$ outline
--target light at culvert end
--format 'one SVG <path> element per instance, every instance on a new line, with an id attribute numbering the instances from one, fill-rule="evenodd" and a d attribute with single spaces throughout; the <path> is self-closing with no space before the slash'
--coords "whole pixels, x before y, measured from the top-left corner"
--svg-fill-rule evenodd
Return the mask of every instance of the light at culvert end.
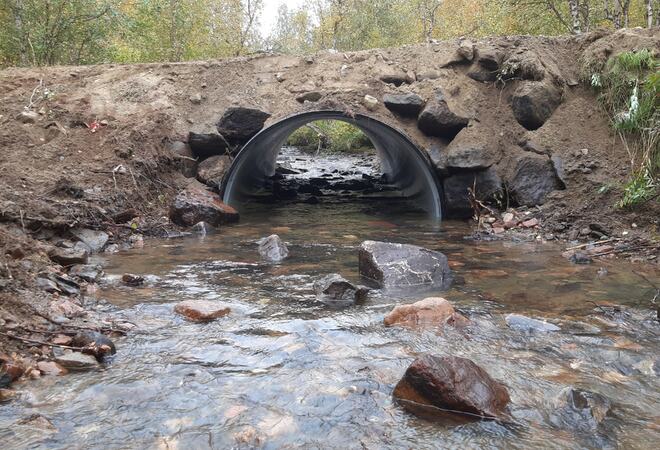
<path id="1" fill-rule="evenodd" d="M 380 159 L 382 172 L 386 174 L 389 181 L 397 187 L 405 197 L 427 212 L 433 218 L 440 219 L 442 215 L 440 185 L 428 155 L 400 132 L 384 123 L 364 115 L 346 116 L 342 111 L 316 111 L 303 113 L 288 117 L 262 130 L 247 143 L 235 158 L 225 178 L 223 185 L 223 194 L 224 202 L 240 210 L 242 204 L 249 200 L 254 193 L 262 189 L 267 179 L 275 174 L 277 156 L 282 146 L 295 130 L 311 122 L 322 120 L 340 120 L 356 126 L 371 140 Z"/>

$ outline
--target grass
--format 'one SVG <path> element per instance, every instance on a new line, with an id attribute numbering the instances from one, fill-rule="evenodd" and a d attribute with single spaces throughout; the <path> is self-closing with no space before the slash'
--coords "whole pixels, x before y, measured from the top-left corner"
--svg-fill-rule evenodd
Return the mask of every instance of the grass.
<path id="1" fill-rule="evenodd" d="M 299 148 L 304 151 L 315 152 L 322 150 L 334 153 L 361 153 L 373 150 L 373 145 L 367 136 L 358 128 L 348 123 L 335 120 L 325 120 L 323 121 L 317 121 L 300 128 L 290 135 L 287 141 L 286 145 L 294 146 Z"/>
<path id="2" fill-rule="evenodd" d="M 613 57 L 598 69 L 591 67 L 590 83 L 599 93 L 599 100 L 610 116 L 613 128 L 617 133 L 628 153 L 630 161 L 630 179 L 623 187 L 623 196 L 617 203 L 617 207 L 626 208 L 635 206 L 657 197 L 660 177 L 660 114 L 657 107 L 660 102 L 660 62 L 649 49 L 643 49 L 635 52 L 623 52 Z"/>

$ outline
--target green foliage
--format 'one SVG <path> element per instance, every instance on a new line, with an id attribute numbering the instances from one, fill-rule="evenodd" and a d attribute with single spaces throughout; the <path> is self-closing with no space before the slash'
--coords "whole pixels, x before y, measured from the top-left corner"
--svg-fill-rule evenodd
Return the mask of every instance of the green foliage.
<path id="1" fill-rule="evenodd" d="M 622 199 L 617 203 L 617 207 L 622 208 L 629 208 L 643 203 L 655 197 L 656 197 L 657 183 L 650 174 L 648 170 L 644 170 L 636 175 L 624 186 Z"/>
<path id="2" fill-rule="evenodd" d="M 287 145 L 298 147 L 305 151 L 312 152 L 323 150 L 335 153 L 360 153 L 373 149 L 373 145 L 366 135 L 358 128 L 348 123 L 335 120 L 330 120 L 326 121 L 317 121 L 310 124 L 312 126 L 304 126 L 293 132 L 287 141 Z"/>

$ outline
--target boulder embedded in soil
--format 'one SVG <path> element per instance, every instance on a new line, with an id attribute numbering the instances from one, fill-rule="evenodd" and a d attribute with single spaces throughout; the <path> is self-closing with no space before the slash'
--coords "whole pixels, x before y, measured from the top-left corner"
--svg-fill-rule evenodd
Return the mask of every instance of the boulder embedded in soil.
<path id="1" fill-rule="evenodd" d="M 412 328 L 435 327 L 441 327 L 445 325 L 460 326 L 468 325 L 468 319 L 456 311 L 450 302 L 443 298 L 437 297 L 430 297 L 414 303 L 403 305 L 398 305 L 389 313 L 385 316 L 384 321 L 385 326 L 393 326 L 398 325 Z"/>
<path id="2" fill-rule="evenodd" d="M 451 272 L 445 254 L 413 245 L 373 241 L 366 241 L 361 244 L 359 252 L 359 269 L 360 275 L 375 282 L 381 287 L 431 287 L 444 289 L 448 288 L 451 282 Z"/>
<path id="3" fill-rule="evenodd" d="M 262 129 L 266 120 L 271 116 L 271 114 L 261 110 L 253 108 L 237 107 L 231 107 L 226 110 L 216 126 L 218 131 L 230 144 L 235 145 L 244 144 Z"/>
<path id="4" fill-rule="evenodd" d="M 99 367 L 98 362 L 94 356 L 78 352 L 63 352 L 55 356 L 55 362 L 66 369 L 73 371 L 80 370 L 90 370 Z"/>
<path id="5" fill-rule="evenodd" d="M 424 109 L 420 114 L 418 118 L 418 128 L 427 135 L 448 138 L 453 138 L 464 128 L 468 125 L 469 119 L 458 115 L 451 111 L 445 100 L 441 99 L 437 99 L 432 102 L 428 103 Z"/>
<path id="6" fill-rule="evenodd" d="M 393 396 L 410 412 L 427 417 L 443 417 L 448 411 L 471 418 L 499 419 L 507 416 L 507 406 L 510 400 L 506 387 L 495 380 L 483 369 L 468 359 L 452 356 L 442 357 L 431 355 L 423 355 L 415 360 L 408 368 L 394 390 Z"/>
<path id="7" fill-rule="evenodd" d="M 528 206 L 533 206 L 543 204 L 547 195 L 551 192 L 562 188 L 562 184 L 558 177 L 552 162 L 548 157 L 526 153 L 519 157 L 515 163 L 512 171 L 508 176 L 507 184 L 509 194 L 519 205 Z"/>
<path id="8" fill-rule="evenodd" d="M 198 164 L 197 157 L 189 144 L 179 141 L 173 141 L 165 144 L 167 149 L 175 156 L 177 167 L 184 177 L 189 178 L 196 177 Z M 120 223 L 126 222 L 125 221 L 117 223 Z M 132 218 L 131 216 L 128 220 Z"/>
<path id="9" fill-rule="evenodd" d="M 229 314 L 231 310 L 227 305 L 218 302 L 203 300 L 186 300 L 175 305 L 174 310 L 177 313 L 194 322 L 209 322 Z"/>
<path id="10" fill-rule="evenodd" d="M 89 252 L 87 249 L 78 247 L 76 248 L 63 248 L 57 247 L 48 252 L 48 257 L 54 262 L 63 266 L 68 266 L 78 264 L 84 264 L 88 262 Z"/>
<path id="11" fill-rule="evenodd" d="M 362 286 L 357 286 L 345 279 L 340 274 L 330 274 L 315 282 L 314 288 L 318 298 L 322 301 L 328 303 L 338 303 L 351 305 L 356 302 L 364 299 L 369 289 Z"/>
<path id="12" fill-rule="evenodd" d="M 561 91 L 549 83 L 543 82 L 526 82 L 517 88 L 512 97 L 511 105 L 514 116 L 519 123 L 528 130 L 535 130 L 541 127 L 553 113 L 561 102 Z"/>
<path id="13" fill-rule="evenodd" d="M 471 126 L 460 131 L 446 148 L 446 165 L 449 169 L 470 170 L 481 170 L 486 169 L 499 162 L 502 156 L 502 152 L 498 142 L 491 136 L 483 130 L 476 126 Z"/>
<path id="14" fill-rule="evenodd" d="M 198 133 L 190 132 L 188 138 L 188 144 L 195 158 L 205 159 L 212 156 L 227 154 L 230 149 L 228 148 L 227 143 L 220 135 L 213 133 Z"/>
<path id="15" fill-rule="evenodd" d="M 517 314 L 509 314 L 504 318 L 509 327 L 520 331 L 531 332 L 545 332 L 560 331 L 561 329 L 557 326 L 548 322 L 532 318 Z"/>
<path id="16" fill-rule="evenodd" d="M 239 218 L 238 212 L 230 206 L 223 203 L 218 195 L 207 190 L 202 187 L 192 184 L 178 194 L 170 208 L 169 216 L 173 223 L 182 226 L 189 227 L 194 225 L 199 222 L 203 221 L 217 227 L 224 224 L 237 222 Z"/>
<path id="17" fill-rule="evenodd" d="M 102 251 L 104 247 L 107 243 L 109 239 L 109 235 L 103 231 L 99 231 L 90 229 L 80 228 L 75 228 L 70 230 L 71 234 L 76 237 L 79 241 L 83 243 L 93 252 L 98 252 Z"/>
<path id="18" fill-rule="evenodd" d="M 317 91 L 309 91 L 311 92 L 306 92 L 297 96 L 296 99 L 299 103 L 310 102 L 315 102 L 319 101 L 322 97 L 323 95 L 321 92 Z"/>
<path id="19" fill-rule="evenodd" d="M 278 235 L 274 234 L 261 239 L 258 243 L 258 250 L 261 257 L 265 260 L 271 262 L 280 262 L 288 256 L 288 248 Z"/>
<path id="20" fill-rule="evenodd" d="M 412 93 L 406 93 L 404 94 L 385 94 L 383 97 L 383 104 L 391 111 L 405 117 L 417 117 L 424 106 L 426 102 L 419 95 Z"/>
<path id="21" fill-rule="evenodd" d="M 198 165 L 198 173 L 197 178 L 203 183 L 214 188 L 218 188 L 221 186 L 223 178 L 231 164 L 231 158 L 227 155 L 220 155 L 207 158 Z"/>
<path id="22" fill-rule="evenodd" d="M 502 181 L 493 167 L 483 171 L 471 171 L 455 173 L 443 179 L 443 191 L 445 199 L 445 213 L 448 218 L 470 218 L 474 213 L 472 206 L 469 199 L 469 190 L 476 188 L 475 195 L 478 200 L 486 202 L 495 198 L 495 196 L 503 191 L 502 186 Z"/>

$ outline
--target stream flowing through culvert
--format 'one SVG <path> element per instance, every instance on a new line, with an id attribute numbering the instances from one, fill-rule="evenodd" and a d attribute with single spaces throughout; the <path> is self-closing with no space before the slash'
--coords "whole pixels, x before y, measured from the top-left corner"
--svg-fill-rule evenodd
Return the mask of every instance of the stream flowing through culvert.
<path id="1" fill-rule="evenodd" d="M 138 325 L 129 335 L 115 339 L 119 352 L 103 370 L 39 379 L 22 385 L 21 399 L 0 407 L 0 440 L 2 448 L 114 449 L 293 448 L 463 448 L 608 448 L 649 449 L 660 440 L 657 323 L 651 303 L 655 291 L 639 274 L 660 285 L 658 270 L 617 260 L 599 261 L 591 265 L 573 265 L 560 256 L 562 245 L 551 243 L 486 242 L 463 239 L 471 231 L 466 223 L 445 221 L 440 225 L 389 200 L 363 202 L 248 204 L 241 223 L 203 237 L 147 241 L 145 248 L 98 256 L 107 274 L 96 297 L 101 309 L 114 309 L 114 318 Z M 511 422 L 478 421 L 457 426 L 424 421 L 407 413 L 391 399 L 392 389 L 414 358 L 424 352 L 470 358 L 507 386 L 511 397 Z M 446 253 L 457 278 L 451 289 L 444 292 L 371 292 L 364 302 L 345 309 L 332 309 L 315 300 L 313 281 L 332 272 L 358 282 L 358 246 L 367 239 L 415 244 Z M 415 301 L 434 294 L 447 298 L 473 322 L 466 330 L 416 330 L 383 327 L 383 316 L 398 303 Z M 558 395 L 567 385 L 598 393 L 610 400 L 611 410 L 596 427 L 580 417 L 557 418 Z M 231 304 L 232 314 L 209 324 L 190 323 L 173 312 L 174 303 L 188 299 L 218 300 Z M 290 257 L 278 265 L 261 262 L 255 241 L 276 232 L 289 245 Z M 527 333 L 509 328 L 503 318 L 513 312 L 547 320 L 561 327 L 559 332 Z M 49 431 L 16 424 L 19 419 L 35 414 L 46 416 L 58 430 Z M 146 276 L 144 287 L 124 287 L 119 280 L 125 271 Z"/>

